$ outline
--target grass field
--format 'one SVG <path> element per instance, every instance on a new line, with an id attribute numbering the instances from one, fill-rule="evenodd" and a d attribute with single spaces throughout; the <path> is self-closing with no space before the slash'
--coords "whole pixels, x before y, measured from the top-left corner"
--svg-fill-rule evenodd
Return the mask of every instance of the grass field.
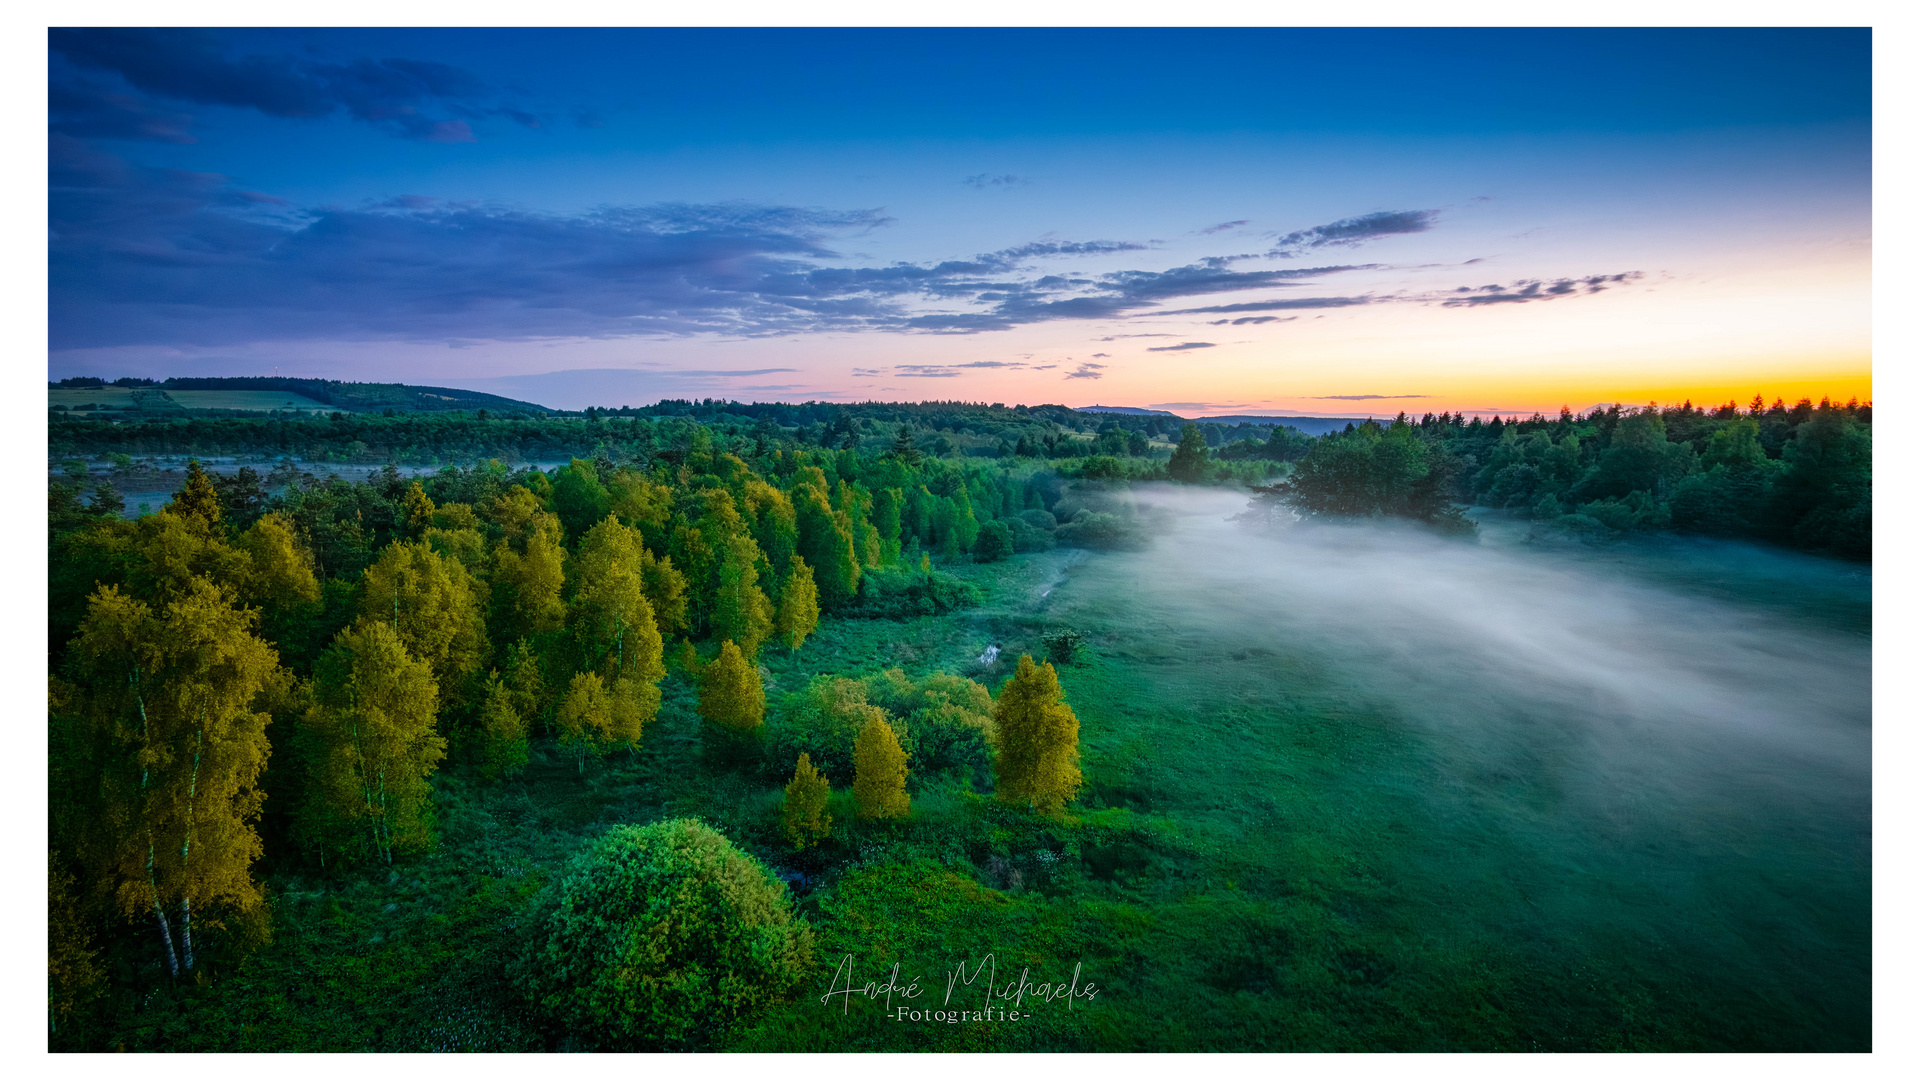
<path id="1" fill-rule="evenodd" d="M 435 780 L 442 809 L 439 851 L 400 865 L 326 874 L 311 866 L 269 866 L 275 941 L 239 965 L 216 960 L 194 985 L 167 985 L 155 945 L 91 1040 L 132 1050 L 566 1049 L 528 1016 L 506 977 L 526 901 L 583 840 L 613 824 L 698 815 L 787 875 L 818 937 L 818 987 L 730 1038 L 734 1049 L 1359 1050 L 1865 1050 L 1869 1044 L 1866 832 L 1856 799 L 1737 742 L 1696 761 L 1677 732 L 1636 732 L 1664 765 L 1629 757 L 1608 739 L 1604 710 L 1565 694 L 1504 689 L 1467 653 L 1432 645 L 1442 670 L 1392 650 L 1425 638 L 1336 633 L 1387 618 L 1366 603 L 1351 623 L 1313 611 L 1303 585 L 1280 599 L 1247 587 L 1224 559 L 1209 573 L 1172 573 L 1166 545 L 1148 554 L 1053 552 L 955 569 L 989 593 L 979 609 L 901 622 L 828 620 L 797 655 L 771 645 L 764 656 L 770 700 L 821 673 L 957 671 L 997 688 L 1016 658 L 1060 625 L 1086 633 L 1091 644 L 1060 676 L 1080 719 L 1087 788 L 1069 820 L 1048 821 L 953 785 L 915 790 L 915 815 L 900 825 L 858 824 L 842 800 L 830 842 L 797 858 L 776 838 L 779 784 L 753 765 L 718 757 L 703 736 L 686 678 L 675 672 L 640 752 L 577 766 L 545 744 L 519 779 L 488 783 L 457 755 Z M 956 964 L 971 972 L 991 953 L 999 978 L 1095 982 L 1097 997 L 1035 1004 L 1020 1024 L 916 1024 L 886 1018 L 886 1002 L 821 998 L 844 960 L 860 983 L 898 967 L 939 1007 Z M 1844 649 L 1858 637 L 1816 621 L 1806 632 Z M 1003 648 L 991 669 L 975 662 L 989 643 Z M 1600 573 L 1569 561 L 1556 574 Z"/>
<path id="2" fill-rule="evenodd" d="M 333 412 L 335 408 L 300 394 L 263 391 L 194 390 L 168 390 L 164 395 L 185 410 L 216 409 L 267 412 L 276 410 L 292 412 Z M 105 408 L 124 409 L 135 404 L 134 389 L 123 387 L 104 387 L 88 389 L 56 388 L 48 390 L 49 406 L 64 406 L 71 410 L 89 404 Z"/>

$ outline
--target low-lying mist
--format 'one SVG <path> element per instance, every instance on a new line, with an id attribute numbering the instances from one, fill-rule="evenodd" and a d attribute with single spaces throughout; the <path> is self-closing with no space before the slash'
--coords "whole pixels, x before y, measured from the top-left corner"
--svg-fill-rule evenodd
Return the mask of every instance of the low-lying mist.
<path id="1" fill-rule="evenodd" d="M 1147 551 L 1110 553 L 1076 568 L 1067 592 L 1128 610 L 1135 640 L 1169 642 L 1165 664 L 1204 664 L 1230 654 L 1241 682 L 1186 704 L 1197 726 L 1258 698 L 1262 724 L 1301 723 L 1273 704 L 1308 691 L 1355 707 L 1329 709 L 1330 723 L 1384 723 L 1391 752 L 1337 764 L 1338 780 L 1322 782 L 1329 805 L 1377 797 L 1410 807 L 1390 888 L 1422 932 L 1446 920 L 1484 934 L 1602 950 L 1626 967 L 1683 969 L 1687 981 L 1789 1002 L 1807 1022 L 1865 1026 L 1870 924 L 1871 681 L 1870 570 L 1737 544 L 1652 541 L 1603 547 L 1528 539 L 1525 522 L 1488 521 L 1477 539 L 1448 538 L 1386 522 L 1257 527 L 1233 519 L 1249 506 L 1244 494 L 1150 486 L 1132 497 L 1157 509 L 1162 532 Z M 1276 786 L 1298 782 L 1282 750 L 1253 746 L 1235 767 Z M 1119 657 L 1144 681 L 1170 678 L 1143 660 Z M 1254 663 L 1271 673 L 1263 687 L 1245 689 Z"/>

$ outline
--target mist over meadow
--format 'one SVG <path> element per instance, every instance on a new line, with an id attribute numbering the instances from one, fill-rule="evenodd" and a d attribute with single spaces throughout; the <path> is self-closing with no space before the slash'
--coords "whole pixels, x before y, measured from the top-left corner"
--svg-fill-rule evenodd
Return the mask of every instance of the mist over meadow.
<path id="1" fill-rule="evenodd" d="M 1070 592 L 1124 596 L 1143 635 L 1162 639 L 1165 665 L 1219 657 L 1235 668 L 1265 667 L 1273 698 L 1312 684 L 1339 701 L 1332 722 L 1383 726 L 1385 749 L 1341 761 L 1341 776 L 1322 782 L 1325 801 L 1393 799 L 1408 824 L 1377 843 L 1400 851 L 1384 884 L 1413 933 L 1455 932 L 1527 945 L 1758 995 L 1808 1016 L 1859 1024 L 1868 988 L 1871 767 L 1870 570 L 1828 560 L 1715 541 L 1597 546 L 1529 541 L 1525 522 L 1490 520 L 1469 540 L 1388 524 L 1250 524 L 1244 494 L 1144 487 L 1136 498 L 1160 511 L 1164 535 L 1149 551 L 1110 554 L 1076 569 Z M 1192 725 L 1301 725 L 1301 719 L 1272 711 L 1233 716 L 1247 690 L 1191 700 Z M 1235 765 L 1280 787 L 1299 778 L 1250 752 Z M 1155 658 L 1139 655 L 1143 679 L 1156 678 Z M 1244 741 L 1281 736 L 1248 729 Z M 1282 815 L 1260 828 L 1290 829 Z"/>

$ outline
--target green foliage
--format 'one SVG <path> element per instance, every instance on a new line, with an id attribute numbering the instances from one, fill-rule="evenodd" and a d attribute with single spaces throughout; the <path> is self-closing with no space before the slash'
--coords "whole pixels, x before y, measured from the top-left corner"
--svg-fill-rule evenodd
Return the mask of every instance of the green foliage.
<path id="1" fill-rule="evenodd" d="M 803 850 L 831 833 L 832 815 L 826 810 L 831 787 L 826 778 L 813 767 L 807 754 L 802 752 L 797 759 L 793 776 L 784 790 L 782 806 L 782 833 L 793 843 L 795 850 Z"/>
<path id="2" fill-rule="evenodd" d="M 618 826 L 584 848 L 534 904 L 528 952 L 517 970 L 517 980 L 541 1014 L 582 1048 L 618 1050 L 692 1050 L 716 1048 L 734 1026 L 796 995 L 814 970 L 812 932 L 794 913 L 785 888 L 757 861 L 699 820 L 681 819 L 644 826 Z"/>
<path id="3" fill-rule="evenodd" d="M 1043 635 L 1042 644 L 1049 661 L 1055 664 L 1066 664 L 1074 660 L 1085 643 L 1085 636 L 1078 631 L 1069 627 L 1064 627 Z"/>
<path id="4" fill-rule="evenodd" d="M 731 640 L 723 641 L 717 658 L 701 668 L 699 687 L 699 712 L 703 717 L 726 728 L 741 732 L 751 732 L 763 723 L 765 712 L 765 695 L 759 671 Z"/>
<path id="5" fill-rule="evenodd" d="M 859 600 L 843 612 L 847 617 L 900 619 L 948 613 L 977 605 L 983 600 L 980 590 L 969 582 L 942 571 L 901 567 L 885 567 L 868 571 L 863 575 Z"/>
<path id="6" fill-rule="evenodd" d="M 993 712 L 998 741 L 995 763 L 997 798 L 1004 802 L 1028 805 L 1043 812 L 1056 812 L 1076 796 L 1083 779 L 1079 770 L 1078 718 L 1063 700 L 1056 671 L 1050 662 L 1035 666 L 1030 657 L 1022 655 L 1015 675 L 1004 683 Z"/>
<path id="7" fill-rule="evenodd" d="M 891 726 L 882 718 L 874 716 L 864 724 L 856 738 L 854 748 L 855 775 L 853 789 L 861 818 L 882 819 L 904 817 L 910 810 L 910 799 L 906 792 L 908 754 L 902 747 Z"/>
<path id="8" fill-rule="evenodd" d="M 790 556 L 787 580 L 782 587 L 780 600 L 774 621 L 774 630 L 790 649 L 797 650 L 818 625 L 819 617 L 818 593 L 810 567 L 797 554 Z"/>
<path id="9" fill-rule="evenodd" d="M 999 521 L 990 521 L 983 524 L 973 548 L 973 555 L 976 562 L 994 562 L 1010 557 L 1015 552 L 1012 534 L 1006 523 Z"/>
<path id="10" fill-rule="evenodd" d="M 1168 475 L 1174 480 L 1189 484 L 1201 482 L 1205 478 L 1208 456 L 1205 438 L 1193 422 L 1184 424 L 1179 441 L 1168 464 Z"/>

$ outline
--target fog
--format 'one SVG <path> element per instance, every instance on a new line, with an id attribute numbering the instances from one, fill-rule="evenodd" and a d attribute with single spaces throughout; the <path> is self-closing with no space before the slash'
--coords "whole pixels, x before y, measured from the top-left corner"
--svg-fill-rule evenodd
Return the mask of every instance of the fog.
<path id="1" fill-rule="evenodd" d="M 1234 519 L 1249 505 L 1245 495 L 1148 487 L 1136 498 L 1168 512 L 1169 529 L 1149 552 L 1129 557 L 1135 582 L 1166 610 L 1185 611 L 1197 624 L 1227 624 L 1236 637 L 1270 637 L 1361 674 L 1373 689 L 1395 699 L 1411 718 L 1436 727 L 1484 726 L 1515 714 L 1546 717 L 1583 738 L 1596 761 L 1645 765 L 1648 754 L 1707 749 L 1718 758 L 1746 754 L 1799 763 L 1836 782 L 1869 783 L 1871 650 L 1867 632 L 1871 573 L 1866 568 L 1735 544 L 1687 543 L 1597 548 L 1573 543 L 1527 543 L 1525 523 L 1489 522 L 1477 539 L 1460 540 L 1390 523 L 1257 527 Z M 1666 759 L 1655 771 L 1684 771 L 1685 762 Z"/>
<path id="2" fill-rule="evenodd" d="M 1527 522 L 1495 518 L 1466 540 L 1387 523 L 1254 528 L 1231 519 L 1248 508 L 1245 494 L 1165 488 L 1142 488 L 1132 496 L 1164 520 L 1149 550 L 1101 555 L 1075 567 L 1053 614 L 1071 621 L 1071 597 L 1120 605 L 1144 639 L 1165 641 L 1169 656 L 1125 660 L 1138 680 L 1176 680 L 1179 666 L 1231 659 L 1234 675 L 1192 679 L 1191 724 L 1260 697 L 1258 724 L 1302 723 L 1274 705 L 1308 693 L 1323 724 L 1371 724 L 1381 734 L 1350 759 L 1336 756 L 1321 795 L 1331 805 L 1400 806 L 1390 891 L 1423 928 L 1456 918 L 1491 936 L 1549 942 L 1607 940 L 1610 955 L 1686 973 L 1686 978 L 1797 1001 L 1803 1017 L 1863 1024 L 1870 955 L 1871 661 L 1869 568 L 1744 545 L 1658 539 L 1604 546 L 1530 538 Z M 1246 737 L 1244 759 L 1221 763 L 1274 788 L 1299 783 L 1288 742 Z"/>

